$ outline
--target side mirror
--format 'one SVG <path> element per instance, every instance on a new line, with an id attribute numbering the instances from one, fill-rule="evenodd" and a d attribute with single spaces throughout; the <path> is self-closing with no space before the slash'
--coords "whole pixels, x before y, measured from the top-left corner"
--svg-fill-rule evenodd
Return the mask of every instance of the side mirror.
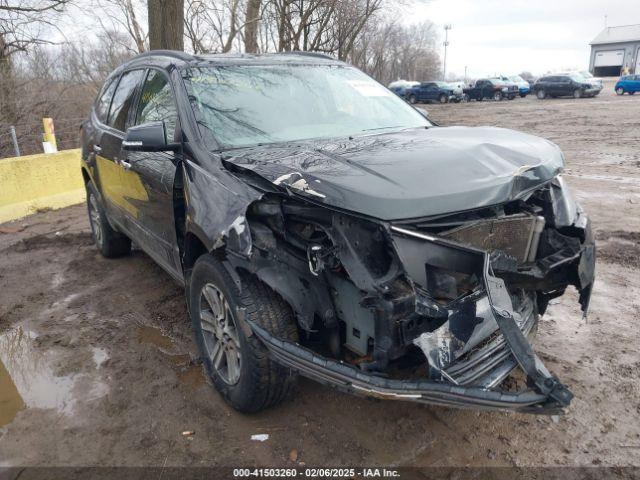
<path id="1" fill-rule="evenodd" d="M 171 143 L 167 143 L 165 123 L 161 121 L 158 121 L 130 127 L 126 132 L 125 137 L 122 143 L 122 149 L 130 151 L 153 152 L 174 150 L 178 150 L 179 144 Z"/>

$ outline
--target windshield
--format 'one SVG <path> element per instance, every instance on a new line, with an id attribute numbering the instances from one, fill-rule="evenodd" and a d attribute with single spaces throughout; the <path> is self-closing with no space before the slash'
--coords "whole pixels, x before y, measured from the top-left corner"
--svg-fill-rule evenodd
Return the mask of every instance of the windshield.
<path id="1" fill-rule="evenodd" d="M 183 74 L 190 100 L 199 118 L 199 124 L 206 129 L 221 146 L 231 148 L 278 142 L 331 137 L 342 137 L 384 130 L 423 127 L 431 125 L 423 116 L 394 94 L 358 70 L 347 66 L 337 65 L 232 65 L 227 66 L 187 68 Z"/>
<path id="2" fill-rule="evenodd" d="M 521 76 L 517 75 L 510 77 L 510 80 L 514 82 L 524 82 L 523 78 Z"/>
<path id="3" fill-rule="evenodd" d="M 574 73 L 569 75 L 569 77 L 573 80 L 577 82 L 585 82 L 586 79 L 581 75 L 576 73 Z"/>

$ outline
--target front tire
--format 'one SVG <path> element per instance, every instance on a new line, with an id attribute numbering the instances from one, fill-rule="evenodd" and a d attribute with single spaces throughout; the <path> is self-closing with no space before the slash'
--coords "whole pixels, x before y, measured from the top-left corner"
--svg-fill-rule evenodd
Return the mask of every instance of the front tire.
<path id="1" fill-rule="evenodd" d="M 502 92 L 495 92 L 493 96 L 494 101 L 501 101 L 503 99 L 503 95 Z"/>
<path id="2" fill-rule="evenodd" d="M 583 94 L 582 90 L 580 89 L 575 89 L 573 93 L 573 97 L 576 99 L 582 98 Z"/>
<path id="3" fill-rule="evenodd" d="M 106 212 L 100 202 L 96 189 L 92 183 L 88 182 L 86 186 L 88 212 L 92 235 L 93 240 L 96 246 L 103 256 L 107 258 L 115 258 L 127 255 L 131 252 L 131 241 L 128 237 L 112 228 L 107 218 Z"/>
<path id="4" fill-rule="evenodd" d="M 448 98 L 445 94 L 441 94 L 438 99 L 441 104 L 443 104 L 447 103 L 448 99 Z"/>
<path id="5" fill-rule="evenodd" d="M 410 95 L 408 99 L 409 99 L 409 103 L 414 104 L 418 103 L 417 102 L 417 98 L 414 94 Z"/>
<path id="6" fill-rule="evenodd" d="M 625 92 L 623 87 L 618 87 L 616 90 L 616 94 L 620 96 L 622 96 Z"/>
<path id="7" fill-rule="evenodd" d="M 277 404 L 289 396 L 295 386 L 296 376 L 291 370 L 276 363 L 270 359 L 266 349 L 255 335 L 247 336 L 238 320 L 238 312 L 242 311 L 245 318 L 259 324 L 279 339 L 298 342 L 298 334 L 292 311 L 285 301 L 258 279 L 249 275 L 242 275 L 240 289 L 220 261 L 207 253 L 197 260 L 192 272 L 187 295 L 193 328 L 202 359 L 215 388 L 229 405 L 240 412 L 256 412 Z"/>

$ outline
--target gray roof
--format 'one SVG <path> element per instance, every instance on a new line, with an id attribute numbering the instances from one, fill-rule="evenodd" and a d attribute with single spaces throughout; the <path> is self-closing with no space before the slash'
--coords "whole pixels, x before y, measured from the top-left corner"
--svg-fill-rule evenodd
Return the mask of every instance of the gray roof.
<path id="1" fill-rule="evenodd" d="M 628 42 L 640 41 L 640 24 L 633 25 L 628 25 L 612 27 L 608 27 L 598 34 L 591 44 L 592 45 Z"/>

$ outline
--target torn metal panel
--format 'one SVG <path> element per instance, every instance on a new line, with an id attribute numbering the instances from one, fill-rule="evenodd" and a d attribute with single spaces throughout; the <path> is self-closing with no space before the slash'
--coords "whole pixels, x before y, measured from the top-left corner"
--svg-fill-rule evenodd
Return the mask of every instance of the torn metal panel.
<path id="1" fill-rule="evenodd" d="M 233 249 L 246 255 L 250 253 L 251 245 L 250 233 L 245 218 L 247 208 L 252 202 L 261 198 L 262 194 L 255 189 L 240 181 L 224 169 L 218 168 L 206 169 L 195 163 L 188 160 L 183 162 L 187 231 L 195 233 L 205 244 L 206 248 L 210 251 L 225 245 L 230 242 Z"/>

